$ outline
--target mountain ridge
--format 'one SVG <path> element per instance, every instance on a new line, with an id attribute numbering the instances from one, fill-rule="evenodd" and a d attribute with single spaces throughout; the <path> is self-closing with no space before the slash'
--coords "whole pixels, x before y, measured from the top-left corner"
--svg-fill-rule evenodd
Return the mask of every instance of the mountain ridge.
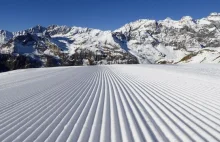
<path id="1" fill-rule="evenodd" d="M 104 31 L 97 29 L 82 27 L 70 27 L 66 26 L 52 25 L 45 27 L 38 25 L 23 31 L 13 32 L 9 32 L 4 30 L 0 30 L 0 53 L 9 54 L 15 53 L 20 54 L 24 54 L 28 56 L 41 56 L 50 55 L 57 59 L 62 59 L 63 61 L 64 53 L 67 59 L 71 61 L 81 60 L 79 64 L 103 64 L 128 63 L 148 63 L 152 64 L 159 63 L 173 64 L 182 63 L 219 63 L 220 61 L 220 36 L 220 13 L 211 13 L 209 16 L 196 20 L 189 16 L 185 16 L 178 20 L 174 20 L 170 18 L 166 18 L 165 20 L 159 20 L 141 19 L 127 24 L 113 31 Z M 87 54 L 92 54 L 88 58 Z M 43 58 L 39 60 L 43 62 Z"/>

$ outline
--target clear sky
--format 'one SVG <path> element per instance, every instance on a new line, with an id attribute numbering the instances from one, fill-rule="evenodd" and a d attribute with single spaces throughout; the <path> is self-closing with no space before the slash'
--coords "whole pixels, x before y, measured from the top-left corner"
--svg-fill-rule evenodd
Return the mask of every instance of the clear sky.
<path id="1" fill-rule="evenodd" d="M 86 27 L 102 29 L 103 30 L 114 30 L 122 26 L 127 23 L 140 19 L 152 19 L 161 20 L 167 17 L 171 17 L 173 19 L 179 19 L 183 16 L 191 16 L 195 19 L 205 17 L 212 12 L 216 12 L 220 13 L 220 0 L 0 0 L 0 29 L 3 29 L 11 31 L 16 31 L 26 29 L 34 26 L 39 24 L 43 26 L 46 26 L 54 24 L 61 25 Z"/>

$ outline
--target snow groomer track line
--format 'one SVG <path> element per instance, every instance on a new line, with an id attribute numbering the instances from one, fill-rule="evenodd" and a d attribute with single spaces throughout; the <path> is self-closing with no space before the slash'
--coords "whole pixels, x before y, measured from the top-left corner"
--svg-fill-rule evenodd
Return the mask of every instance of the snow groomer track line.
<path id="1" fill-rule="evenodd" d="M 75 67 L 31 69 L 8 72 L 0 74 L 0 141 L 3 142 L 66 142 L 133 142 L 189 142 L 193 141 L 200 142 L 220 142 L 220 67 L 217 65 L 180 65 L 176 66 L 148 65 L 114 65 L 112 66 Z"/>

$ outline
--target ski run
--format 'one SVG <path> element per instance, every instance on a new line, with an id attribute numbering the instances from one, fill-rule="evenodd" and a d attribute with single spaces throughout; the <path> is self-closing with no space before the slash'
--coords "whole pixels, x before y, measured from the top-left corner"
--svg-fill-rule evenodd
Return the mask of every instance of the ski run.
<path id="1" fill-rule="evenodd" d="M 194 65 L 123 65 L 80 67 L 69 67 L 47 68 L 20 70 L 3 73 L 0 74 L 0 141 L 5 142 L 90 142 L 181 142 L 179 141 L 189 142 L 193 141 L 200 142 L 220 142 L 220 66 L 203 64 L 199 65 Z"/>

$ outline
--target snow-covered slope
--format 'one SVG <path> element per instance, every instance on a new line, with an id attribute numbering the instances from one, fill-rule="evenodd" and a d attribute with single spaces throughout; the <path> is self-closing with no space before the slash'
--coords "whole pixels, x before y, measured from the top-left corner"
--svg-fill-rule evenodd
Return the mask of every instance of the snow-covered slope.
<path id="1" fill-rule="evenodd" d="M 175 65 L 170 66 L 154 65 L 123 65 L 83 67 L 47 68 L 22 70 L 14 71 L 0 74 L 0 142 L 10 142 L 14 141 L 23 142 L 51 142 L 53 141 L 62 142 L 66 141 L 71 142 L 110 142 L 144 142 L 148 141 L 157 142 L 191 142 L 195 141 L 200 142 L 220 142 L 220 100 L 219 96 L 220 92 L 220 67 L 216 65 L 208 65 Z"/>
<path id="2" fill-rule="evenodd" d="M 194 59 L 185 61 L 184 59 L 190 55 L 195 54 L 203 57 L 202 62 L 212 62 L 213 59 L 212 53 L 216 57 L 220 56 L 219 50 L 220 46 L 220 13 L 211 13 L 210 15 L 204 18 L 196 20 L 189 16 L 185 16 L 179 20 L 173 20 L 170 18 L 158 21 L 154 20 L 144 19 L 129 23 L 114 31 L 103 31 L 96 29 L 77 27 L 72 27 L 53 25 L 47 27 L 43 27 L 39 25 L 26 30 L 12 33 L 4 31 L 0 31 L 0 45 L 3 44 L 0 48 L 1 52 L 13 53 L 14 52 L 21 54 L 25 51 L 30 54 L 40 55 L 49 54 L 57 57 L 58 58 L 62 58 L 64 52 L 68 59 L 72 59 L 79 54 L 93 54 L 103 56 L 97 60 L 107 64 L 118 62 L 123 63 L 131 62 L 129 63 L 136 63 L 138 59 L 140 63 L 188 63 L 193 62 L 199 63 L 201 60 Z M 28 48 L 32 49 L 26 51 L 27 47 L 20 44 L 24 40 L 15 40 L 22 36 L 26 36 L 29 34 L 39 38 L 35 38 L 36 41 L 28 44 Z M 203 55 L 202 50 L 207 50 L 207 54 Z M 83 56 L 82 58 L 88 60 L 92 60 L 92 58 L 86 58 Z M 16 48 L 21 48 L 21 50 L 16 50 Z M 218 62 L 218 59 L 213 62 Z"/>

